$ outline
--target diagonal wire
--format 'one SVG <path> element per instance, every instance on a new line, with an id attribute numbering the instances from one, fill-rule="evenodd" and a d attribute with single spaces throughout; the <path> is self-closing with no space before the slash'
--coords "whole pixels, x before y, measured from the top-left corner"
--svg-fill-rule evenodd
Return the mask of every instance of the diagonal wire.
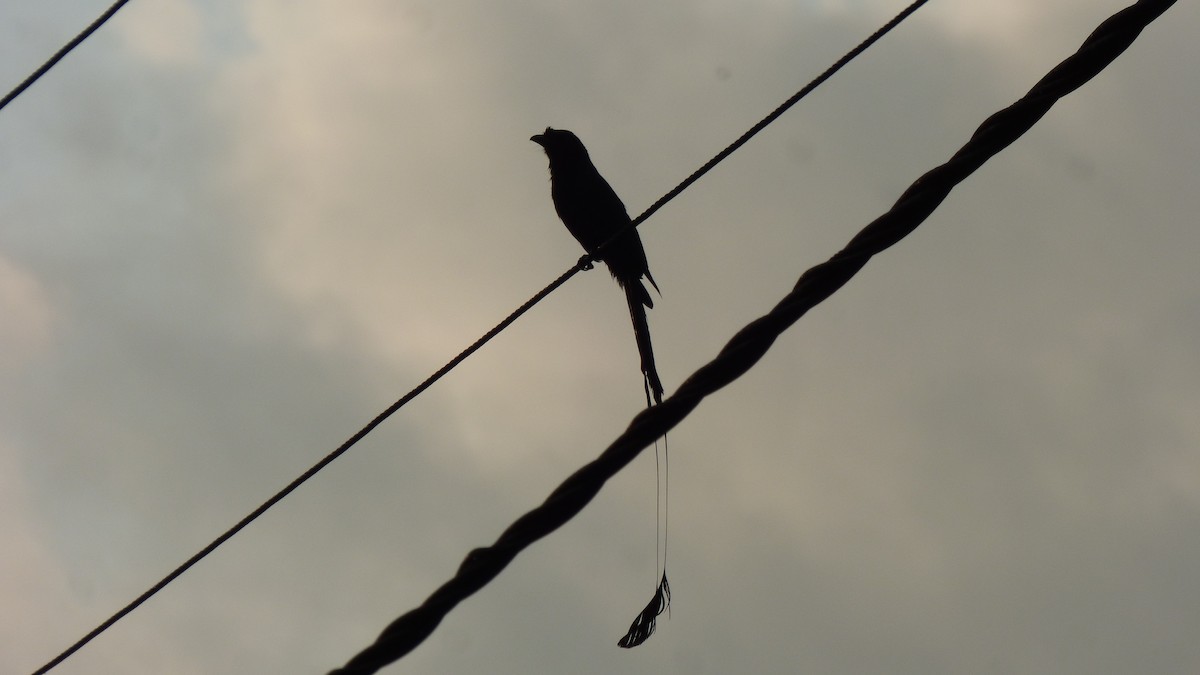
<path id="1" fill-rule="evenodd" d="M 33 675 L 41 675 L 46 673 L 139 606 L 225 542 L 343 454 L 395 412 L 422 393 L 438 380 L 518 319 L 522 315 L 581 270 L 587 261 L 582 258 L 577 264 L 535 295 L 475 342 L 386 409 L 346 441 L 229 529 L 166 576 L 52 660 L 37 670 Z"/>
<path id="2" fill-rule="evenodd" d="M 591 255 L 584 255 L 570 268 L 484 335 L 424 381 L 386 409 L 346 441 L 229 529 L 53 659 L 32 674 L 43 675 L 80 649 L 157 593 L 347 451 L 384 421 L 480 348 L 544 298 L 580 271 L 591 269 L 597 255 L 610 242 L 606 241 Z M 917 0 L 887 24 L 865 40 L 690 176 L 656 202 L 610 240 L 614 240 L 622 232 L 641 223 L 760 131 L 875 42 L 928 0 Z M 42 71 L 46 70 L 129 0 L 123 0 L 115 5 L 83 34 L 62 50 Z M 26 87 L 37 77 L 31 76 L 22 87 Z M 5 100 L 10 100 L 16 94 L 10 94 Z"/>
<path id="3" fill-rule="evenodd" d="M 539 506 L 519 518 L 490 546 L 471 550 L 455 575 L 418 606 L 388 625 L 376 641 L 330 675 L 368 675 L 397 660 L 419 645 L 455 606 L 490 582 L 525 548 L 565 524 L 594 498 L 604 484 L 644 449 L 684 419 L 706 397 L 743 375 L 768 351 L 774 340 L 812 308 L 849 281 L 872 257 L 895 244 L 917 228 L 949 194 L 954 187 L 1033 126 L 1059 100 L 1098 74 L 1134 41 L 1143 28 L 1173 5 L 1176 0 L 1141 0 L 1110 17 L 1087 38 L 1078 51 L 1054 68 L 1017 102 L 985 120 L 968 142 L 948 160 L 917 179 L 888 212 L 872 221 L 831 259 L 804 272 L 794 287 L 771 311 L 742 328 L 713 359 L 688 378 L 673 396 L 635 416 L 628 428 L 601 455 L 568 478 Z"/>
<path id="4" fill-rule="evenodd" d="M 667 203 L 673 199 L 782 115 L 795 104 L 801 100 L 880 39 L 927 2 L 929 0 L 916 0 L 842 57 L 792 96 L 667 193 L 661 197 L 630 223 L 619 229 L 590 256 L 590 260 L 599 259 L 603 250 L 612 242 L 617 240 L 628 230 L 637 227 Z"/>
<path id="5" fill-rule="evenodd" d="M 20 83 L 0 100 L 0 109 L 2 109 L 44 75 L 71 51 L 89 37 L 122 8 L 130 0 L 117 0 L 101 15 L 74 38 L 65 45 L 52 56 L 41 66 Z"/>

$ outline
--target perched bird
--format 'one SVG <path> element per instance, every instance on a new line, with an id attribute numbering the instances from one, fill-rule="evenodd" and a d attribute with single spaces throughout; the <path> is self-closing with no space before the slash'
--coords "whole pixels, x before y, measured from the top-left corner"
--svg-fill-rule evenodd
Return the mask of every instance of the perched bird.
<path id="1" fill-rule="evenodd" d="M 571 131 L 548 128 L 541 134 L 532 136 L 531 140 L 543 147 L 549 160 L 552 199 L 557 213 L 570 232 L 588 253 L 603 261 L 625 293 L 632 321 L 648 398 L 652 394 L 655 402 L 662 402 L 663 388 L 656 369 L 645 309 L 653 307 L 653 301 L 642 281 L 643 276 L 658 291 L 657 285 L 650 273 L 643 246 L 636 230 L 631 228 L 599 252 L 598 248 L 631 222 L 623 203 L 592 163 L 583 143 Z"/>
<path id="2" fill-rule="evenodd" d="M 652 395 L 655 403 L 662 403 L 663 388 L 655 366 L 646 311 L 654 302 L 642 281 L 643 277 L 658 291 L 657 285 L 650 273 L 642 243 L 635 228 L 627 228 L 631 220 L 622 202 L 591 161 L 584 145 L 571 131 L 548 128 L 541 134 L 535 135 L 530 139 L 543 147 L 549 159 L 552 199 L 557 213 L 570 232 L 590 255 L 604 262 L 625 293 L 633 325 L 648 404 Z M 665 505 L 660 511 L 663 519 L 662 558 L 661 577 L 652 599 L 633 621 L 627 633 L 617 644 L 623 648 L 634 648 L 646 641 L 655 631 L 657 617 L 669 607 L 671 590 L 666 575 Z M 667 466 L 664 443 L 663 466 Z M 666 500 L 664 491 L 659 498 Z"/>

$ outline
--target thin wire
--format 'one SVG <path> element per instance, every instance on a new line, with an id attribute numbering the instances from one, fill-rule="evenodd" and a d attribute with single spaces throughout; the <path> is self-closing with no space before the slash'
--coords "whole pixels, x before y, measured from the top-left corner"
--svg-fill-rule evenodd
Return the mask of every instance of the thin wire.
<path id="1" fill-rule="evenodd" d="M 415 388 L 389 407 L 340 446 L 294 480 L 227 531 L 182 564 L 149 589 L 122 608 L 86 635 L 32 674 L 43 675 L 120 620 L 181 575 L 347 451 L 372 430 L 456 366 L 579 271 L 591 269 L 597 256 L 584 254 L 575 265 L 524 304 L 503 321 Z M 833 65 L 695 172 L 656 202 L 621 231 L 635 227 L 692 184 L 722 160 L 731 154 L 759 131 L 819 85 L 928 0 L 918 0 Z M 106 19 L 127 0 L 112 7 L 102 19 Z M 87 32 L 94 31 L 103 20 L 98 20 Z M 606 242 L 597 249 L 598 254 L 610 242 Z M 70 49 L 64 48 L 56 58 Z M 619 234 L 608 240 L 613 241 Z"/>
<path id="2" fill-rule="evenodd" d="M 515 321 L 526 312 L 590 263 L 583 257 L 579 262 L 538 293 L 437 371 L 390 406 L 336 449 L 330 453 L 201 550 L 171 572 L 156 584 L 136 598 L 67 649 L 36 671 L 33 675 L 42 675 L 60 663 L 132 611 L 236 534 L 301 485 L 343 454 L 395 412 L 412 400 Z"/>
<path id="3" fill-rule="evenodd" d="M 0 100 L 0 109 L 2 109 L 44 75 L 71 51 L 89 37 L 130 0 L 118 0 L 79 34 L 65 45 L 41 66 Z"/>
<path id="4" fill-rule="evenodd" d="M 368 675 L 403 657 L 427 638 L 454 607 L 495 578 L 520 552 L 574 518 L 599 492 L 603 485 L 645 449 L 684 419 L 707 397 L 745 374 L 764 356 L 776 339 L 811 309 L 847 283 L 873 256 L 894 245 L 917 228 L 949 194 L 953 188 L 1031 128 L 1059 100 L 1098 74 L 1134 41 L 1143 28 L 1173 5 L 1176 0 L 1141 0 L 1108 18 L 1088 37 L 1078 51 L 1050 71 L 1022 99 L 986 119 L 967 143 L 947 161 L 917 179 L 888 211 L 869 224 L 829 260 L 806 271 L 791 290 L 771 311 L 745 326 L 725 345 L 717 356 L 684 381 L 675 394 L 636 415 L 626 430 L 603 452 L 560 484 L 541 505 L 518 518 L 491 546 L 471 550 L 455 574 L 422 603 L 387 626 L 376 641 L 329 675 Z"/>
<path id="5" fill-rule="evenodd" d="M 803 98 L 833 76 L 838 71 L 862 53 L 925 4 L 929 0 L 916 0 L 875 32 L 855 47 L 734 141 L 667 193 L 655 202 L 629 224 L 620 229 L 599 247 L 593 256 L 593 260 L 599 258 L 604 249 L 628 230 L 637 227 L 663 206 L 681 193 L 727 157 L 737 150 Z"/>

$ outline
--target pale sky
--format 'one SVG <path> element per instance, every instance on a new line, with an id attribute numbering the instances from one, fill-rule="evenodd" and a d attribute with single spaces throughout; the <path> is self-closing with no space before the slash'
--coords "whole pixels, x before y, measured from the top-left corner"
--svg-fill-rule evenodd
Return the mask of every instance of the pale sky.
<path id="1" fill-rule="evenodd" d="M 545 154 L 527 138 L 549 125 L 574 130 L 635 215 L 900 10 L 905 2 L 830 0 L 707 2 L 136 0 L 0 115 L 0 623 L 0 673 L 27 673 L 45 663 L 260 504 L 572 264 L 582 252 L 552 211 Z M 1123 56 L 957 189 L 924 225 L 797 324 L 748 375 L 705 402 L 672 434 L 669 573 L 675 601 L 649 643 L 628 652 L 615 644 L 654 590 L 654 455 L 644 453 L 576 519 L 520 556 L 492 584 L 458 607 L 421 647 L 384 673 L 1108 674 L 1200 672 L 1200 235 L 1199 6 L 1183 1 L 1151 25 Z M 292 496 L 54 671 L 58 673 L 324 673 L 342 664 L 447 579 L 470 549 L 487 543 L 611 441 L 644 404 L 633 336 L 620 292 L 603 268 L 580 275 Z M 640 232 L 661 294 L 649 318 L 668 395 L 743 325 L 770 308 L 809 266 L 828 258 L 925 171 L 948 158 L 987 116 L 1017 99 L 1128 0 L 933 2 L 646 223 Z M 0 90 L 12 87 L 109 5 L 109 0 L 6 0 L 0 7 Z"/>

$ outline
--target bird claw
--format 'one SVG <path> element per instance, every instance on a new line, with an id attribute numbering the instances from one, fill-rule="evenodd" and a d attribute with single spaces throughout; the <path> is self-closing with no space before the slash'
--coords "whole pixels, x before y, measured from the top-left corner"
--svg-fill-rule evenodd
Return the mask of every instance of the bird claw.
<path id="1" fill-rule="evenodd" d="M 579 260 L 577 264 L 582 271 L 589 271 L 594 268 L 594 260 L 590 254 L 584 254 Z"/>

